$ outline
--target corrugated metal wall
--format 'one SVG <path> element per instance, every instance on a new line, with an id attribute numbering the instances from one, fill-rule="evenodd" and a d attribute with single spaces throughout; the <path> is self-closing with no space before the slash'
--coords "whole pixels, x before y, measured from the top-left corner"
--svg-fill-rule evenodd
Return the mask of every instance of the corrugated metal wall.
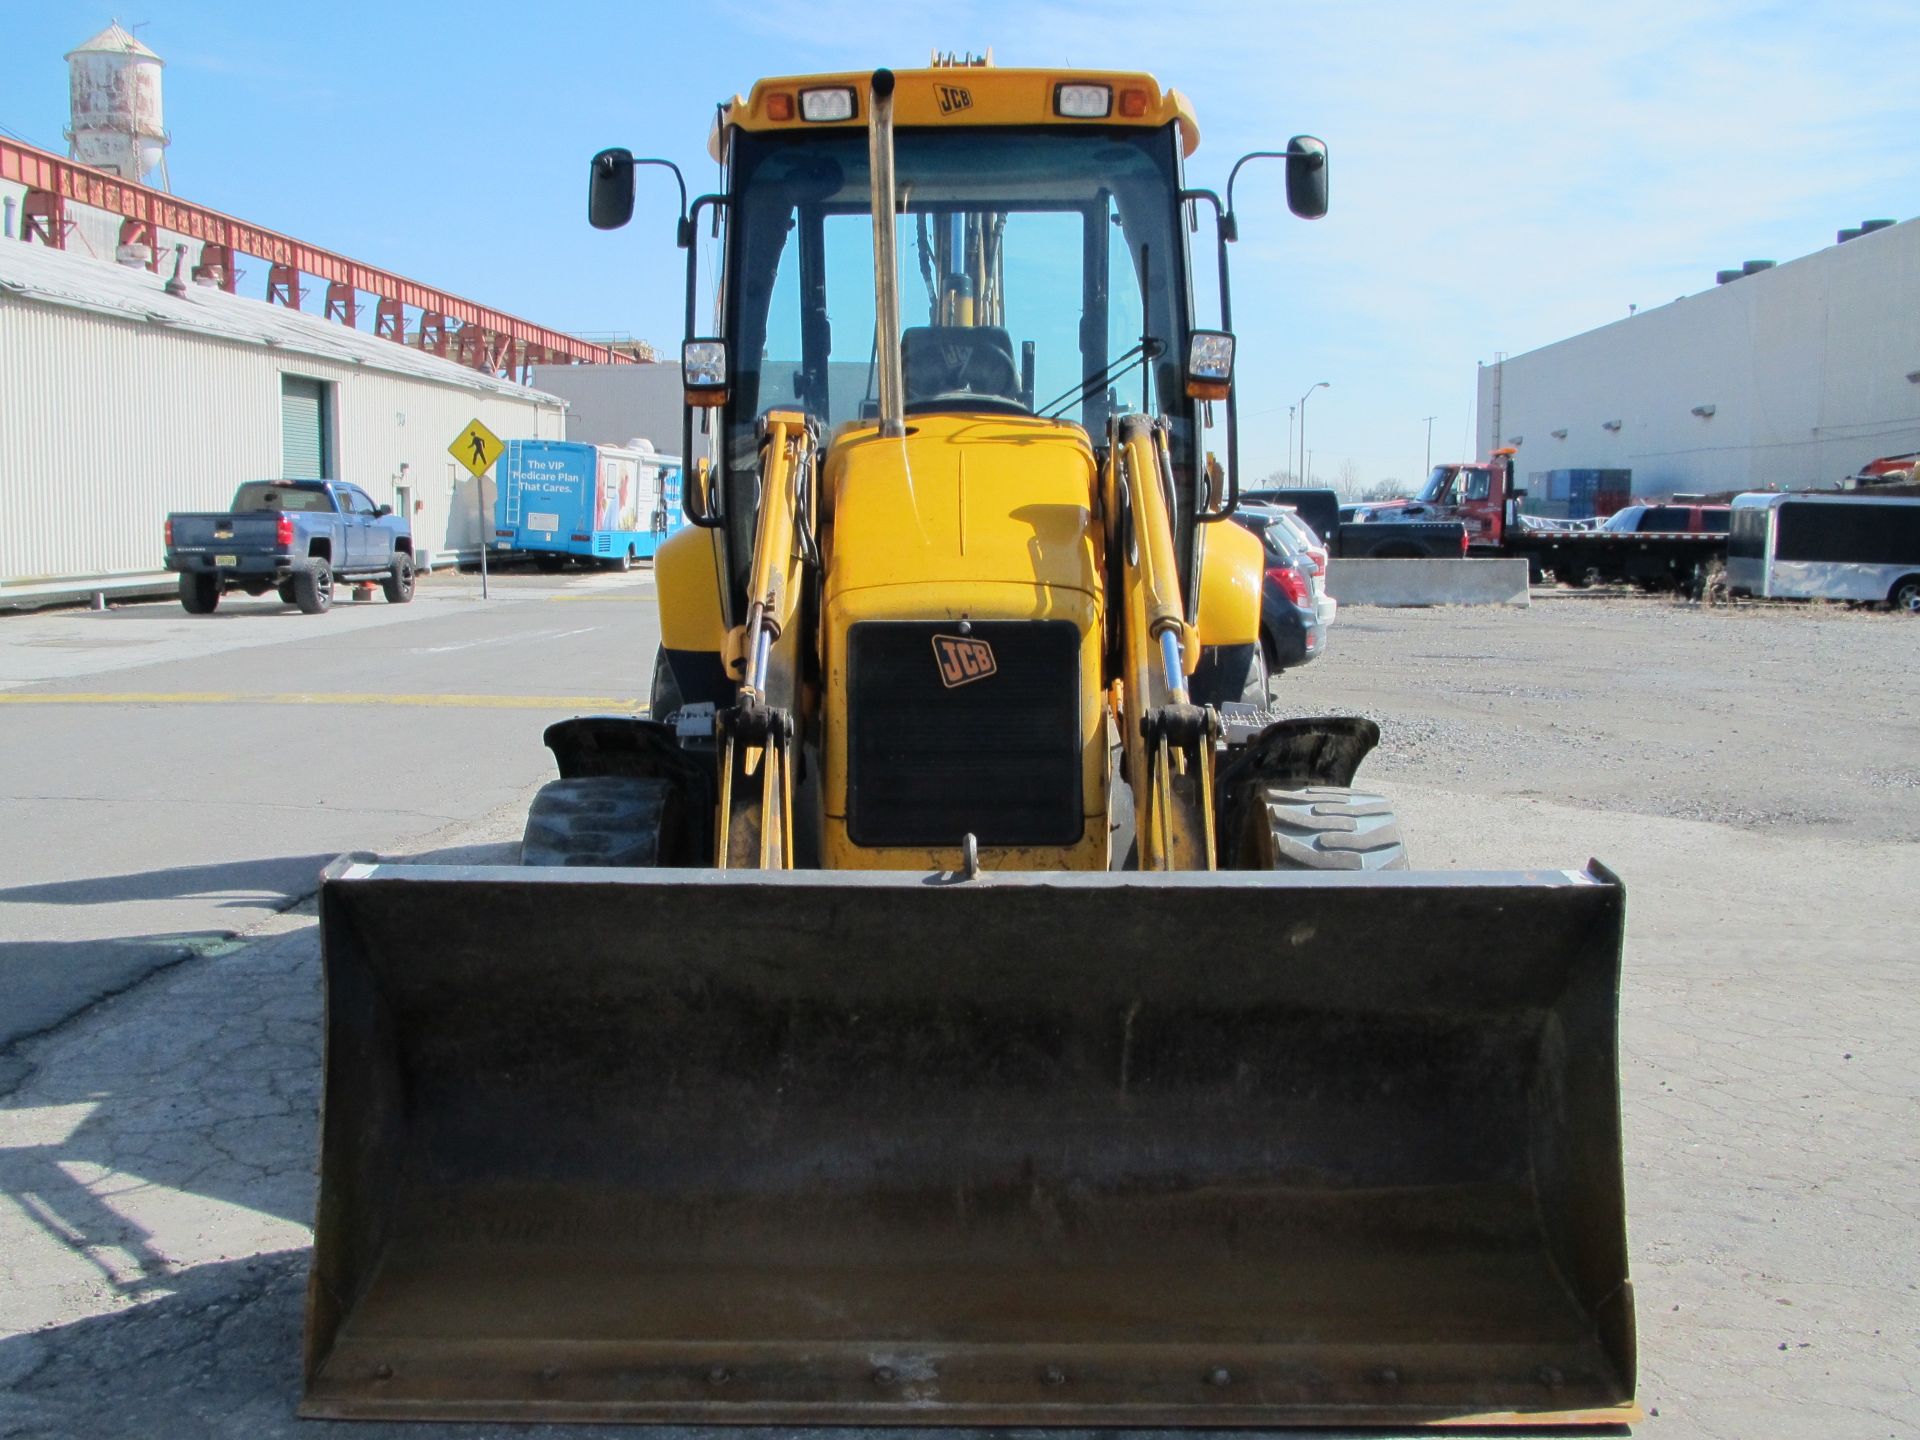
<path id="1" fill-rule="evenodd" d="M 363 486 L 378 502 L 395 503 L 401 463 L 421 511 L 413 517 L 417 547 L 439 553 L 472 549 L 478 536 L 471 483 L 445 452 L 448 444 L 476 416 L 502 437 L 563 438 L 563 414 L 549 403 L 362 369 L 357 366 L 9 297 L 0 300 L 0 582 L 154 571 L 162 563 L 162 521 L 171 510 L 223 509 L 241 480 L 280 476 L 282 375 L 289 374 L 330 382 L 337 476 Z"/>
<path id="2" fill-rule="evenodd" d="M 1522 473 L 1561 468 L 1631 468 L 1636 496 L 1831 485 L 1876 457 L 1920 449 L 1920 379 L 1920 304 L 1920 221 L 1907 221 L 1509 359 L 1499 368 L 1500 435 L 1491 431 L 1496 366 L 1485 366 L 1479 375 L 1479 457 L 1494 444 L 1522 438 L 1517 464 Z"/>

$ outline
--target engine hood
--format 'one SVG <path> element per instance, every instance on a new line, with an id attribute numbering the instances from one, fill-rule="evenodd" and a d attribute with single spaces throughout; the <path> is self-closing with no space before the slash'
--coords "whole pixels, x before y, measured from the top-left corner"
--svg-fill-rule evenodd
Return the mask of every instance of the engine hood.
<path id="1" fill-rule="evenodd" d="M 982 583 L 1099 592 L 1102 560 L 1094 510 L 1098 471 L 1084 431 L 1072 424 L 1020 417 L 938 415 L 912 417 L 905 438 L 883 439 L 870 425 L 842 433 L 829 451 L 825 482 L 827 591 L 829 598 L 876 587 Z"/>

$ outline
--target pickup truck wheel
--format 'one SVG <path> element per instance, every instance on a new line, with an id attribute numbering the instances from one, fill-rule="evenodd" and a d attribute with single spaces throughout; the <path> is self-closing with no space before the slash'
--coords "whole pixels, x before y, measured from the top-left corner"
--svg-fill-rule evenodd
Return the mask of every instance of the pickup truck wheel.
<path id="1" fill-rule="evenodd" d="M 1895 585 L 1889 597 L 1889 605 L 1892 610 L 1914 616 L 1920 616 L 1920 576 L 1910 576 L 1904 578 Z"/>
<path id="2" fill-rule="evenodd" d="M 334 596 L 334 578 L 329 562 L 321 557 L 307 560 L 294 574 L 291 583 L 294 602 L 303 613 L 312 614 L 324 613 L 331 608 Z"/>
<path id="3" fill-rule="evenodd" d="M 522 844 L 522 864 L 547 866 L 657 866 L 685 861 L 686 829 L 680 789 L 668 780 L 600 775 L 551 781 L 540 790 L 531 805 Z"/>
<path id="4" fill-rule="evenodd" d="M 296 602 L 294 582 L 290 579 L 276 586 L 276 592 L 281 602 L 286 605 L 294 605 Z"/>
<path id="5" fill-rule="evenodd" d="M 415 590 L 415 573 L 412 557 L 403 552 L 394 555 L 389 573 L 381 581 L 384 596 L 389 604 L 403 604 L 412 600 Z"/>
<path id="6" fill-rule="evenodd" d="M 1237 848 L 1237 868 L 1268 870 L 1317 870 L 1368 871 L 1408 869 L 1408 856 L 1395 813 L 1383 797 L 1342 787 L 1320 786 L 1291 787 L 1264 784 L 1247 811 Z"/>
<path id="7" fill-rule="evenodd" d="M 212 614 L 217 607 L 222 591 L 220 576 L 216 573 L 183 572 L 179 581 L 179 596 L 184 609 L 190 614 Z"/>

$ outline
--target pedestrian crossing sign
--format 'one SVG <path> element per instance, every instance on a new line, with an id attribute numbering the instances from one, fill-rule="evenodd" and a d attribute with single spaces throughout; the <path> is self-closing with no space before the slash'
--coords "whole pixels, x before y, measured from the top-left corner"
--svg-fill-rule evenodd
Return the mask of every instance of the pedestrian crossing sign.
<path id="1" fill-rule="evenodd" d="M 477 418 L 466 427 L 449 447 L 449 452 L 477 478 L 483 477 L 504 452 L 504 443 Z"/>

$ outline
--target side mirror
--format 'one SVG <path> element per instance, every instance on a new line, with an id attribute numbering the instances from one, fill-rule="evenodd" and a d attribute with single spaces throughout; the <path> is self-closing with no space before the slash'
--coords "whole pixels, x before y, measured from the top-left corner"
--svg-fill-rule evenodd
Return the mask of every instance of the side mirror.
<path id="1" fill-rule="evenodd" d="M 1191 398 L 1207 401 L 1224 400 L 1228 398 L 1231 388 L 1236 338 L 1230 332 L 1219 330 L 1196 330 L 1191 333 L 1187 362 L 1186 393 Z"/>
<path id="2" fill-rule="evenodd" d="M 716 338 L 690 339 L 683 344 L 682 362 L 685 403 L 689 408 L 715 408 L 727 403 L 729 389 L 726 342 Z"/>
<path id="3" fill-rule="evenodd" d="M 617 229 L 627 224 L 632 217 L 635 196 L 634 159 L 631 151 L 620 148 L 602 150 L 592 160 L 590 170 L 589 221 L 594 228 L 604 230 Z"/>
<path id="4" fill-rule="evenodd" d="M 1295 136 L 1288 142 L 1287 153 L 1286 186 L 1289 209 L 1300 218 L 1315 219 L 1325 217 L 1329 207 L 1328 188 L 1327 149 L 1323 142 L 1312 136 Z"/>
<path id="5" fill-rule="evenodd" d="M 376 518 L 382 518 L 387 517 L 393 514 L 392 506 L 385 504 L 380 504 L 375 511 Z"/>

